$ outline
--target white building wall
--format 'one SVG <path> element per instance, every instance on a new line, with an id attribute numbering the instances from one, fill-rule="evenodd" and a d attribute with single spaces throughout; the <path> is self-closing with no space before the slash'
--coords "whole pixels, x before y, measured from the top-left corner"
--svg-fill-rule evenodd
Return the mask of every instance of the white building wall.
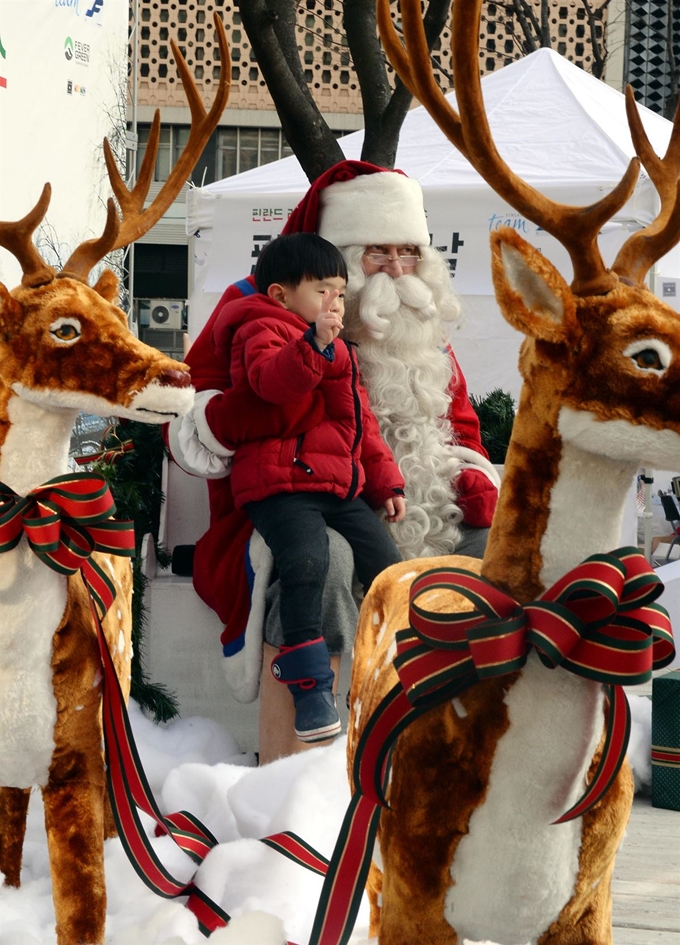
<path id="1" fill-rule="evenodd" d="M 102 140 L 126 112 L 120 110 L 120 97 L 126 93 L 128 0 L 0 0 L 0 220 L 19 220 L 35 206 L 45 182 L 52 183 L 52 198 L 42 232 L 50 232 L 59 260 L 44 246 L 40 249 L 48 262 L 64 262 L 78 243 L 104 231 L 106 197 L 111 195 L 103 161 Z M 11 289 L 20 282 L 21 270 L 13 256 L 0 249 L 0 280 Z"/>

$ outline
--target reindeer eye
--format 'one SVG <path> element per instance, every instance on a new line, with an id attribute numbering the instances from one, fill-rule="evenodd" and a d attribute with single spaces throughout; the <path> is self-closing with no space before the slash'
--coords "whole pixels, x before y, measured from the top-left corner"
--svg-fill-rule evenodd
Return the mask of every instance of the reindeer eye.
<path id="1" fill-rule="evenodd" d="M 79 336 L 75 327 L 71 325 L 63 325 L 54 332 L 55 336 L 62 340 L 72 340 Z"/>
<path id="2" fill-rule="evenodd" d="M 50 327 L 50 334 L 55 341 L 60 344 L 72 344 L 80 338 L 81 334 L 81 329 L 80 322 L 74 318 L 67 319 L 63 318 L 55 321 Z"/>
<path id="3" fill-rule="evenodd" d="M 623 353 L 632 360 L 633 364 L 641 371 L 657 374 L 663 374 L 671 363 L 671 353 L 667 344 L 659 339 L 644 339 L 629 345 Z"/>
<path id="4" fill-rule="evenodd" d="M 636 354 L 633 359 L 638 366 L 644 369 L 662 369 L 662 364 L 658 352 L 653 349 L 648 348 Z"/>

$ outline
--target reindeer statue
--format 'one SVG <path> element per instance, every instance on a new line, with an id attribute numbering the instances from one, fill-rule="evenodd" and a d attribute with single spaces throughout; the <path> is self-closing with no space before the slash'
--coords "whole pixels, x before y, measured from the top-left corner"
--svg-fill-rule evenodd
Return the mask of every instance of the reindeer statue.
<path id="1" fill-rule="evenodd" d="M 653 224 L 630 236 L 608 271 L 597 248 L 598 231 L 630 197 L 638 174 L 638 157 L 612 192 L 590 207 L 556 205 L 519 179 L 498 156 L 484 112 L 478 69 L 478 30 L 482 0 L 457 0 L 453 6 L 452 48 L 459 115 L 451 108 L 431 74 L 419 0 L 401 0 L 404 46 L 391 21 L 389 0 L 378 0 L 380 31 L 386 51 L 400 77 L 491 187 L 514 207 L 560 240 L 570 254 L 575 275 L 570 287 L 543 255 L 507 228 L 492 238 L 493 279 L 503 317 L 525 336 L 520 358 L 523 386 L 498 506 L 481 569 L 482 577 L 521 605 L 530 603 L 589 556 L 617 547 L 625 498 L 639 464 L 674 469 L 680 462 L 680 316 L 644 287 L 645 273 L 680 238 L 680 118 L 678 114 L 665 159 L 653 154 L 629 90 L 626 110 L 636 151 L 660 194 L 661 210 Z M 603 754 L 605 719 L 613 710 L 601 683 L 563 668 L 548 669 L 532 649 L 522 668 L 497 678 L 485 678 L 416 719 L 395 738 L 388 791 L 389 808 L 382 810 L 368 879 L 372 933 L 382 945 L 462 945 L 464 940 L 524 945 L 612 945 L 610 879 L 632 804 L 632 777 L 625 761 L 605 794 L 582 816 L 562 821 L 560 816 L 577 803 Z M 348 760 L 352 772 L 373 713 L 398 680 L 398 631 L 409 625 L 409 589 L 423 572 L 450 567 L 479 572 L 480 561 L 454 557 L 404 562 L 387 570 L 373 584 L 361 610 L 351 682 Z M 465 595 L 437 587 L 419 598 L 433 623 L 446 611 L 452 618 L 473 608 Z"/>
<path id="2" fill-rule="evenodd" d="M 0 244 L 15 256 L 23 268 L 22 286 L 10 291 L 0 284 L 0 530 L 22 504 L 25 531 L 41 502 L 52 510 L 67 477 L 70 433 L 78 410 L 160 424 L 189 410 L 194 400 L 188 368 L 138 341 L 128 329 L 126 316 L 116 305 L 119 284 L 111 271 L 105 270 L 93 288 L 88 285 L 88 273 L 107 253 L 135 241 L 157 222 L 176 197 L 217 124 L 229 97 L 229 53 L 224 26 L 214 15 L 223 69 L 212 107 L 208 113 L 177 46 L 171 44 L 193 120 L 187 144 L 158 195 L 145 210 L 143 205 L 153 176 L 160 131 L 160 114 L 156 112 L 138 182 L 130 192 L 120 178 L 107 140 L 103 147 L 111 184 L 123 214 L 121 219 L 110 199 L 103 236 L 80 244 L 59 273 L 42 260 L 31 239 L 48 208 L 51 188 L 47 184 L 35 208 L 21 222 L 0 224 Z M 77 574 L 68 577 L 48 567 L 30 548 L 25 534 L 12 548 L 2 535 L 0 569 L 0 786 L 0 868 L 8 885 L 19 886 L 26 816 L 31 787 L 42 788 L 59 945 L 103 945 L 106 907 L 103 838 L 114 833 L 105 793 L 101 714 L 101 659 L 87 593 Z M 94 554 L 115 587 L 116 598 L 102 623 L 123 689 L 129 691 L 131 574 L 129 560 Z"/>

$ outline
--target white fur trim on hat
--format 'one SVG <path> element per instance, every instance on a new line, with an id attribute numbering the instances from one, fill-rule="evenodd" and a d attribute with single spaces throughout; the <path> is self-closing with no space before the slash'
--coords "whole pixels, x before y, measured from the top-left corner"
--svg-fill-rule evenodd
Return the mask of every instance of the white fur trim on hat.
<path id="1" fill-rule="evenodd" d="M 418 182 L 396 172 L 386 171 L 356 177 L 350 180 L 333 183 L 320 192 L 318 234 L 338 246 L 357 245 L 405 244 L 412 243 L 418 246 L 430 245 L 430 236 L 423 204 L 423 194 Z"/>

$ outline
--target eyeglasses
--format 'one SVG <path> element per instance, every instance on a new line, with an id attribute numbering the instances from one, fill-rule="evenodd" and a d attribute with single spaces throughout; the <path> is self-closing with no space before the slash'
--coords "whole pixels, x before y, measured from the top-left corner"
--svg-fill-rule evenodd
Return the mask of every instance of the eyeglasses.
<path id="1" fill-rule="evenodd" d="M 380 267 L 387 265 L 392 262 L 399 261 L 402 267 L 415 267 L 420 260 L 420 256 L 414 255 L 399 255 L 395 257 L 382 253 L 365 253 L 364 256 L 372 261 L 371 262 Z"/>

